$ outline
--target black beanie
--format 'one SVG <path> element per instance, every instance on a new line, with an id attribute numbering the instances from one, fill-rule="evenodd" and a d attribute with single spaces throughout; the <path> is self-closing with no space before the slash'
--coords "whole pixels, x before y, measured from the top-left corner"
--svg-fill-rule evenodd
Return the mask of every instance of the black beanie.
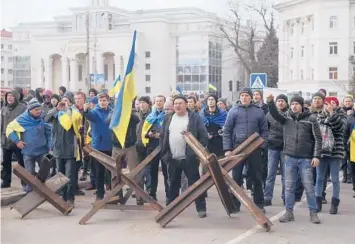
<path id="1" fill-rule="evenodd" d="M 64 86 L 60 86 L 59 89 L 60 90 L 63 92 L 64 95 L 66 92 L 66 87 Z"/>
<path id="2" fill-rule="evenodd" d="M 303 109 L 304 105 L 304 101 L 303 97 L 302 97 L 298 95 L 294 96 L 291 98 L 290 104 L 292 104 L 294 102 L 295 102 L 299 103 L 302 107 Z"/>
<path id="3" fill-rule="evenodd" d="M 142 96 L 140 97 L 139 97 L 138 101 L 140 102 L 144 102 L 151 106 L 152 105 L 151 100 L 149 96 Z"/>
<path id="4" fill-rule="evenodd" d="M 277 100 L 281 99 L 284 100 L 288 105 L 288 97 L 286 95 L 282 94 L 281 94 L 277 96 L 275 101 L 277 102 Z"/>
<path id="5" fill-rule="evenodd" d="M 325 96 L 327 96 L 327 91 L 326 90 L 322 88 L 321 90 L 320 88 L 318 92 L 320 92 L 324 93 Z"/>
<path id="6" fill-rule="evenodd" d="M 54 98 L 58 100 L 59 103 L 61 101 L 60 96 L 56 94 L 52 94 L 51 98 Z"/>
<path id="7" fill-rule="evenodd" d="M 218 97 L 217 96 L 213 94 L 209 94 L 207 97 L 207 101 L 209 97 L 213 97 L 214 98 L 216 103 L 218 102 Z"/>
<path id="8" fill-rule="evenodd" d="M 324 100 L 325 98 L 323 94 L 319 92 L 317 92 L 313 94 L 312 99 L 315 97 L 321 97 L 324 102 Z"/>
<path id="9" fill-rule="evenodd" d="M 251 97 L 253 97 L 253 94 L 250 88 L 244 87 L 246 88 L 241 89 L 240 94 L 239 96 L 244 93 L 246 93 Z"/>

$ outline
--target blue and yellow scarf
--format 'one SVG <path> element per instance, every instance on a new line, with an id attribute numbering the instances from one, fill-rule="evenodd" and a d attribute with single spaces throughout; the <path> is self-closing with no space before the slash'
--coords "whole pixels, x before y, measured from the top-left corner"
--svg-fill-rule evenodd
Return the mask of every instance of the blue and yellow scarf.
<path id="1" fill-rule="evenodd" d="M 146 136 L 152 126 L 155 125 L 159 128 L 161 128 L 162 125 L 165 117 L 165 112 L 164 110 L 159 113 L 157 109 L 154 107 L 151 113 L 149 114 L 144 122 L 142 129 L 141 137 L 143 145 L 146 146 L 149 142 L 149 138 L 146 138 Z"/>

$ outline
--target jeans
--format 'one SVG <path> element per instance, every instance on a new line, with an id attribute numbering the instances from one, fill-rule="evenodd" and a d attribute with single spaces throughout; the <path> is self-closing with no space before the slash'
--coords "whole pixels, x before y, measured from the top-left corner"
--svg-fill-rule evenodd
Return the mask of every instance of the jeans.
<path id="1" fill-rule="evenodd" d="M 18 148 L 14 149 L 8 149 L 2 148 L 2 153 L 3 151 L 2 157 L 3 155 L 2 162 L 2 166 L 3 166 L 1 174 L 1 179 L 3 180 L 2 184 L 8 186 L 12 185 L 11 184 L 12 178 L 12 156 L 14 152 L 15 154 L 19 164 L 23 167 L 24 167 L 24 163 L 23 156 L 21 152 L 21 149 Z M 20 183 L 23 185 L 25 185 L 24 181 Z"/>
<path id="2" fill-rule="evenodd" d="M 316 189 L 316 196 L 318 197 L 322 197 L 324 182 L 325 181 L 327 181 L 326 177 L 326 173 L 328 166 L 330 167 L 330 171 L 331 179 L 333 186 L 333 193 L 332 197 L 335 198 L 339 199 L 340 190 L 339 177 L 339 172 L 340 166 L 342 162 L 342 159 L 332 158 L 322 158 L 318 167 L 317 168 Z"/>
<path id="3" fill-rule="evenodd" d="M 300 173 L 299 171 L 296 183 L 295 198 L 298 201 L 300 201 L 302 197 L 304 189 L 301 178 Z M 313 168 L 313 184 L 315 187 L 316 183 L 316 168 Z"/>
<path id="4" fill-rule="evenodd" d="M 170 191 L 169 195 L 168 204 L 175 200 L 179 195 L 181 185 L 181 176 L 183 171 L 188 179 L 188 185 L 190 186 L 200 179 L 199 168 L 199 164 L 196 157 L 188 157 L 190 158 L 180 160 L 176 160 L 172 159 L 168 162 L 168 172 L 170 185 L 169 189 Z M 195 201 L 196 209 L 198 211 L 206 211 L 206 207 L 205 194 L 200 195 Z"/>
<path id="5" fill-rule="evenodd" d="M 295 202 L 295 196 L 296 182 L 298 177 L 298 173 L 300 174 L 301 180 L 304 188 L 306 192 L 308 207 L 310 211 L 315 212 L 317 209 L 316 199 L 315 195 L 313 175 L 313 168 L 311 164 L 312 159 L 300 158 L 292 157 L 285 155 L 285 167 L 284 171 L 285 177 L 285 201 L 286 209 L 293 211 L 294 206 Z"/>
<path id="6" fill-rule="evenodd" d="M 158 154 L 150 163 L 150 171 L 151 183 L 150 196 L 157 198 L 156 197 L 157 190 L 158 184 L 159 162 L 161 161 L 161 166 L 164 179 L 164 184 L 166 196 L 167 199 L 169 190 L 167 167 L 165 163 L 164 162 L 160 160 L 160 154 Z M 148 148 L 147 152 L 148 156 L 154 149 L 150 148 Z"/>
<path id="7" fill-rule="evenodd" d="M 188 189 L 188 181 L 186 176 L 184 172 L 182 173 L 181 182 L 181 193 L 182 193 Z"/>
<path id="8" fill-rule="evenodd" d="M 64 201 L 74 201 L 74 197 L 76 189 L 76 180 L 75 176 L 76 172 L 76 164 L 75 158 L 63 159 L 65 158 L 56 158 L 57 166 L 59 172 L 63 174 L 70 179 L 67 185 L 62 189 L 61 194 Z"/>
<path id="9" fill-rule="evenodd" d="M 150 164 L 149 164 L 144 168 L 143 173 L 142 179 L 145 187 L 145 191 L 149 193 L 150 193 L 151 185 L 150 167 Z M 147 157 L 147 150 L 145 149 L 140 148 L 140 150 L 139 151 L 137 146 L 136 145 L 137 153 L 137 157 L 140 163 L 141 162 Z"/>
<path id="10" fill-rule="evenodd" d="M 284 201 L 285 197 L 285 193 L 284 184 L 285 184 L 284 179 L 284 153 L 280 150 L 275 150 L 269 149 L 268 154 L 268 160 L 269 158 L 268 167 L 268 173 L 264 190 L 264 199 L 267 200 L 272 200 L 273 196 L 275 181 L 277 173 L 277 171 L 279 163 L 280 163 L 281 173 L 282 193 L 281 197 Z"/>
<path id="11" fill-rule="evenodd" d="M 95 159 L 93 157 L 93 159 L 95 162 L 96 180 L 96 197 L 100 199 L 101 199 L 104 197 L 105 191 L 104 187 L 105 183 L 105 172 L 106 170 L 104 166 Z M 99 151 L 107 155 L 111 156 L 113 152 L 109 151 Z"/>
<path id="12" fill-rule="evenodd" d="M 247 162 L 248 166 L 248 175 L 253 183 L 254 189 L 253 199 L 255 204 L 261 209 L 264 205 L 264 197 L 262 184 L 261 167 L 261 149 L 258 149 L 249 155 L 246 162 L 242 162 L 236 165 L 233 169 L 232 174 L 233 178 L 238 185 L 242 187 L 243 181 L 243 174 L 242 174 L 244 166 Z M 234 195 L 232 196 L 235 206 L 240 209 L 240 204 L 239 200 L 234 197 Z"/>
<path id="13" fill-rule="evenodd" d="M 36 167 L 35 163 L 37 162 L 38 165 L 40 165 L 40 163 L 45 155 L 46 154 L 41 154 L 43 155 L 34 156 L 24 155 L 23 157 L 24 159 L 25 169 L 34 176 L 36 175 L 35 167 Z"/>

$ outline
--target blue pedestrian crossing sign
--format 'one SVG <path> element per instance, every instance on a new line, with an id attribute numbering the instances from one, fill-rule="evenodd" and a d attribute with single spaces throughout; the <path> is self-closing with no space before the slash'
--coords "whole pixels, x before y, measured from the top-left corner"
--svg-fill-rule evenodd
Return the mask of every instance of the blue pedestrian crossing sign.
<path id="1" fill-rule="evenodd" d="M 251 73 L 250 76 L 250 85 L 251 89 L 258 89 L 262 90 L 265 87 L 267 87 L 267 74 L 265 73 Z"/>

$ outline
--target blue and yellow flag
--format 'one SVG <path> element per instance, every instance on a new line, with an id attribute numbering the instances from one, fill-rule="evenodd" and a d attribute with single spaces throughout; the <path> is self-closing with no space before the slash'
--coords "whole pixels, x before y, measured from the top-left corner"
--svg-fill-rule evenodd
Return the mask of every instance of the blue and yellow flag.
<path id="1" fill-rule="evenodd" d="M 115 134 L 122 147 L 124 148 L 127 131 L 131 115 L 132 109 L 132 102 L 136 95 L 136 88 L 134 76 L 134 66 L 135 52 L 136 34 L 135 30 L 133 37 L 132 46 L 126 70 L 125 76 L 120 89 L 116 103 L 116 105 L 113 111 L 112 117 L 110 125 L 110 128 Z"/>
<path id="2" fill-rule="evenodd" d="M 114 97 L 116 94 L 120 92 L 121 84 L 121 77 L 119 74 L 118 77 L 117 77 L 113 86 L 114 87 L 110 89 L 109 94 L 110 97 Z"/>
<path id="3" fill-rule="evenodd" d="M 351 135 L 350 138 L 350 160 L 353 164 L 355 161 L 355 125 L 352 129 Z"/>
<path id="4" fill-rule="evenodd" d="M 146 138 L 146 136 L 152 126 L 153 125 L 155 124 L 159 127 L 157 128 L 161 128 L 162 125 L 165 117 L 165 111 L 158 113 L 156 108 L 153 108 L 152 112 L 149 114 L 144 122 L 142 129 L 141 139 L 144 146 L 148 146 L 147 145 L 149 142 L 149 138 Z"/>

